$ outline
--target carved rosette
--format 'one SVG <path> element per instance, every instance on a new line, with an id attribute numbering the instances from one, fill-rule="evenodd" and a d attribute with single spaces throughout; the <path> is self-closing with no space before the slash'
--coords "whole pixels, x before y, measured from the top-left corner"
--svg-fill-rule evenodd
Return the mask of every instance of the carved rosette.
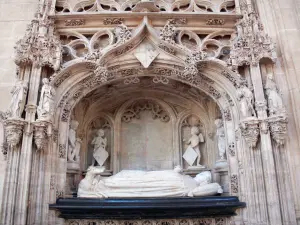
<path id="1" fill-rule="evenodd" d="M 240 127 L 242 134 L 243 138 L 244 137 L 247 144 L 249 148 L 253 149 L 256 147 L 260 131 L 259 127 L 259 123 L 258 119 L 254 117 L 250 117 L 242 121 L 241 120 Z"/>
<path id="2" fill-rule="evenodd" d="M 34 141 L 37 147 L 37 150 L 44 150 L 46 147 L 48 143 L 49 138 L 47 137 L 49 136 L 47 131 L 49 130 L 49 126 L 51 126 L 51 123 L 47 121 L 37 121 L 35 122 L 34 123 Z"/>
<path id="3" fill-rule="evenodd" d="M 285 115 L 279 115 L 281 116 L 277 116 L 269 117 L 268 120 L 271 133 L 271 136 L 278 146 L 282 146 L 285 144 L 285 140 L 287 135 L 287 122 L 288 124 L 287 116 Z"/>
<path id="4" fill-rule="evenodd" d="M 25 124 L 26 122 L 22 119 L 8 119 L 4 121 L 5 133 L 7 143 L 10 148 L 13 148 L 17 146 L 20 142 L 24 129 Z"/>

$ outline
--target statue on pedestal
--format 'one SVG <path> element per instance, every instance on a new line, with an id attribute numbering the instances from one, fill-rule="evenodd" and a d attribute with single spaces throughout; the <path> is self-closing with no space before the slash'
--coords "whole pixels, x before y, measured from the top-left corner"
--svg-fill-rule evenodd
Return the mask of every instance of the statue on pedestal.
<path id="1" fill-rule="evenodd" d="M 217 128 L 217 130 L 216 135 L 218 139 L 218 149 L 220 160 L 224 160 L 225 158 L 226 147 L 225 132 L 222 120 L 221 119 L 217 119 L 215 120 L 215 124 Z"/>
<path id="2" fill-rule="evenodd" d="M 189 169 L 193 169 L 204 168 L 206 167 L 202 165 L 200 163 L 201 156 L 200 147 L 200 143 L 203 143 L 204 141 L 203 135 L 200 132 L 199 128 L 196 126 L 192 126 L 191 129 L 191 135 L 190 139 L 186 142 L 188 145 L 188 146 L 183 156 L 183 157 L 189 165 Z M 196 164 L 194 167 L 193 165 L 195 161 L 196 159 Z"/>
<path id="3" fill-rule="evenodd" d="M 90 166 L 87 171 L 86 177 L 80 182 L 78 190 L 78 197 L 105 198 L 136 197 L 175 197 L 188 196 L 190 197 L 199 196 L 213 195 L 224 192 L 218 183 L 211 183 L 212 179 L 211 173 L 207 171 L 200 173 L 194 178 L 190 177 L 191 176 L 181 174 L 180 170 L 177 166 L 174 170 L 154 171 L 124 170 L 110 177 L 105 178 L 101 177 L 100 173 L 105 171 L 105 167 L 96 167 Z"/>
<path id="4" fill-rule="evenodd" d="M 237 98 L 240 102 L 240 110 L 243 117 L 243 118 L 254 117 L 252 116 L 256 117 L 256 113 L 253 106 L 254 102 L 254 97 L 252 92 L 247 86 L 243 84 L 239 84 L 238 86 L 237 93 Z"/>
<path id="5" fill-rule="evenodd" d="M 68 139 L 68 153 L 67 158 L 68 162 L 75 162 L 79 164 L 80 160 L 80 155 L 81 139 L 77 138 L 76 137 L 76 131 L 79 124 L 77 121 L 73 120 L 72 119 L 70 126 L 69 134 Z"/>
<path id="6" fill-rule="evenodd" d="M 28 87 L 28 83 L 25 81 L 19 80 L 13 88 L 11 92 L 12 96 L 12 97 L 9 108 L 6 114 L 7 114 L 7 117 L 16 118 L 21 118 L 21 116 L 24 110 L 25 106 L 26 99 L 27 95 Z"/>
<path id="7" fill-rule="evenodd" d="M 55 91 L 53 87 L 49 84 L 49 79 L 47 78 L 43 78 L 42 83 L 43 81 L 43 86 L 41 92 L 40 99 L 37 111 L 38 117 L 40 119 L 50 119 L 52 116 L 54 112 L 53 106 L 54 102 Z"/>
<path id="8" fill-rule="evenodd" d="M 273 75 L 268 73 L 265 87 L 267 98 L 268 96 L 268 106 L 270 115 L 275 115 L 280 114 L 285 112 L 285 110 L 282 99 L 280 95 L 275 82 L 274 83 Z"/>
<path id="9" fill-rule="evenodd" d="M 107 151 L 106 150 L 107 144 L 107 140 L 103 129 L 99 129 L 97 132 L 97 136 L 92 140 L 92 145 L 94 145 L 93 158 L 94 156 L 93 160 L 92 165 L 94 165 L 96 161 L 99 166 L 102 166 L 105 162 L 109 155 Z"/>

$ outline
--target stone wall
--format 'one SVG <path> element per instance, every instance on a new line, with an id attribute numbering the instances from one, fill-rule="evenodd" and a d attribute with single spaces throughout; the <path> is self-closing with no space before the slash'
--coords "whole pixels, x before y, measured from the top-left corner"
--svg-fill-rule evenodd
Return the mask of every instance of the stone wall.
<path id="1" fill-rule="evenodd" d="M 0 94 L 1 98 L 0 103 L 0 111 L 5 111 L 9 104 L 11 98 L 10 91 L 14 84 L 15 80 L 16 68 L 15 64 L 13 60 L 14 46 L 17 40 L 23 37 L 26 27 L 30 21 L 33 17 L 35 12 L 38 5 L 38 0 L 0 0 L 0 28 L 1 32 L 0 41 Z M 6 162 L 4 158 L 3 154 L 0 154 L 0 204 L 2 197 L 3 183 L 5 175 Z M 2 125 L 0 125 L 0 146 L 2 143 L 2 134 L 3 130 Z"/>

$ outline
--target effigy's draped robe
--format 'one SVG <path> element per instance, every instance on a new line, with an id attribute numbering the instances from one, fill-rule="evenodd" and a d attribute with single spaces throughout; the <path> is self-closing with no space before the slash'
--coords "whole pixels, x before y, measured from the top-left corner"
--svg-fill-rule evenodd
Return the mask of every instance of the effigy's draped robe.
<path id="1" fill-rule="evenodd" d="M 170 196 L 174 197 L 187 196 L 190 190 L 193 190 L 197 185 L 195 180 L 189 176 L 183 175 L 174 171 L 170 170 L 162 171 L 149 171 L 123 170 L 117 174 L 112 176 L 108 178 L 102 179 L 94 186 L 94 193 L 99 197 L 111 198 L 124 197 L 166 197 Z"/>

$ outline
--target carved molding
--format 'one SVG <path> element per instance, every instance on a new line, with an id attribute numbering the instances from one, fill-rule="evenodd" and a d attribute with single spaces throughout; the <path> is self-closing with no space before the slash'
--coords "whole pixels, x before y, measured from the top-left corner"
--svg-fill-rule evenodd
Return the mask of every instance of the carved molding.
<path id="1" fill-rule="evenodd" d="M 170 118 L 169 114 L 164 110 L 162 106 L 155 102 L 150 100 L 145 100 L 143 101 L 139 101 L 134 103 L 126 109 L 122 116 L 122 121 L 127 123 L 131 121 L 134 118 L 139 119 L 140 117 L 140 112 L 145 111 L 150 111 L 152 114 L 152 118 L 154 119 L 158 118 L 159 119 L 163 122 L 169 122 Z"/>
<path id="2" fill-rule="evenodd" d="M 228 149 L 229 153 L 233 158 L 236 154 L 235 149 L 235 144 L 236 143 L 232 142 L 230 144 L 229 142 Z"/>
<path id="3" fill-rule="evenodd" d="M 124 22 L 124 18 L 106 18 L 103 20 L 103 24 L 106 25 L 113 25 L 122 24 Z"/>
<path id="4" fill-rule="evenodd" d="M 61 158 L 66 158 L 66 148 L 65 144 L 59 144 L 58 153 L 58 157 Z"/>
<path id="5" fill-rule="evenodd" d="M 68 225 L 226 225 L 227 223 L 227 219 L 222 217 L 218 217 L 220 218 L 210 218 L 188 219 L 158 219 L 136 220 L 124 220 L 126 221 L 120 220 L 100 220 L 92 219 L 88 220 L 84 219 L 75 219 L 67 220 L 66 223 Z"/>
<path id="6" fill-rule="evenodd" d="M 239 192 L 238 177 L 238 175 L 236 174 L 232 174 L 230 179 L 231 183 L 231 192 L 235 194 Z"/>
<path id="7" fill-rule="evenodd" d="M 206 21 L 206 25 L 214 26 L 218 25 L 216 26 L 221 26 L 225 24 L 225 20 L 224 19 L 216 18 L 211 18 L 213 19 L 209 19 Z"/>
<path id="8" fill-rule="evenodd" d="M 65 20 L 65 26 L 81 26 L 85 25 L 85 20 L 83 19 L 67 19 L 69 20 Z"/>

